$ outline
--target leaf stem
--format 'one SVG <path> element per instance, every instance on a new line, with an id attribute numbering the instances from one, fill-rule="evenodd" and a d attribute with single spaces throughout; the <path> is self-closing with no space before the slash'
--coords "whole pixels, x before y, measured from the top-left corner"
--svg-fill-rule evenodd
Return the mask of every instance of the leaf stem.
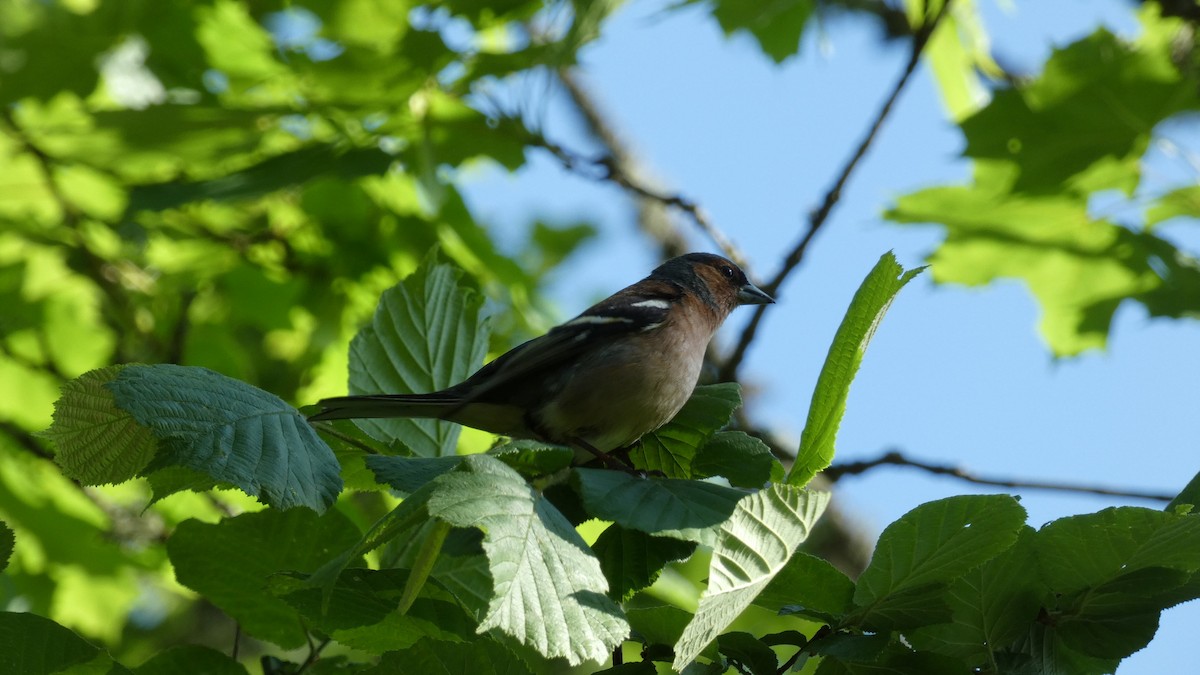
<path id="1" fill-rule="evenodd" d="M 398 608 L 401 614 L 406 614 L 419 594 L 430 574 L 445 541 L 452 528 L 450 524 L 440 520 L 435 520 L 432 530 L 422 543 L 398 603 Z"/>

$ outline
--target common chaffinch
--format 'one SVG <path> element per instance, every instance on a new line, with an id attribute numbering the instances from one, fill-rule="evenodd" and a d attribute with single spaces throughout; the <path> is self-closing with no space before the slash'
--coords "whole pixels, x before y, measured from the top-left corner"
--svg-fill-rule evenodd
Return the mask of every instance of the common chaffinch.
<path id="1" fill-rule="evenodd" d="M 723 257 L 705 253 L 691 253 L 665 261 L 647 277 L 601 301 L 574 318 L 496 358 L 460 384 L 429 394 L 384 394 L 337 397 L 318 401 L 322 409 L 311 420 L 398 417 L 439 418 L 501 435 L 569 446 L 607 460 L 609 451 L 624 448 L 670 421 L 688 400 L 698 381 L 706 346 L 725 319 L 738 305 L 774 303 L 773 298 L 748 281 L 741 268 Z"/>

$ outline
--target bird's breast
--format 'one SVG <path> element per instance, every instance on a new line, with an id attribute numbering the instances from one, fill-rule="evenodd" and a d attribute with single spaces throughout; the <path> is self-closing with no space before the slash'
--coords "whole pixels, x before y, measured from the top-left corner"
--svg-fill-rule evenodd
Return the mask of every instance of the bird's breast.
<path id="1" fill-rule="evenodd" d="M 582 360 L 567 379 L 560 393 L 540 411 L 540 424 L 557 442 L 568 443 L 575 439 L 583 440 L 598 450 L 606 452 L 629 445 L 645 434 L 669 422 L 687 401 L 696 385 L 702 365 L 704 352 L 712 332 L 670 331 L 668 335 L 679 336 L 669 340 L 652 332 L 643 336 L 627 337 Z"/>

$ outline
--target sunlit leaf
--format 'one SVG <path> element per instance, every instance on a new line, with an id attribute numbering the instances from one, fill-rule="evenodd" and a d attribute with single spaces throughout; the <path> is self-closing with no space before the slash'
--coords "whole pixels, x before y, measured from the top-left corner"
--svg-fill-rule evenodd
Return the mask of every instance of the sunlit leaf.
<path id="1" fill-rule="evenodd" d="M 516 473 L 498 460 L 482 455 L 467 456 L 458 469 L 437 479 L 439 489 L 431 494 L 428 504 L 430 514 L 457 527 L 480 528 L 484 533 L 484 545 L 495 587 L 487 613 L 479 628 L 480 632 L 494 627 L 545 656 L 566 658 L 572 664 L 588 661 L 604 662 L 610 650 L 627 635 L 629 628 L 617 605 L 605 596 L 608 586 L 599 565 L 573 527 Z"/>
<path id="2" fill-rule="evenodd" d="M 360 330 L 350 347 L 350 393 L 355 394 L 400 393 L 428 393 L 462 382 L 481 365 L 487 348 L 487 326 L 480 314 L 483 297 L 464 284 L 462 272 L 447 264 L 439 264 L 431 259 L 408 278 L 383 294 L 371 323 Z M 454 455 L 460 428 L 454 424 L 432 420 L 395 419 L 359 420 L 358 425 L 379 440 L 402 442 L 419 457 Z"/>
<path id="3" fill-rule="evenodd" d="M 814 390 L 796 458 L 786 479 L 791 485 L 805 485 L 819 472 L 829 465 L 834 456 L 836 435 L 844 413 L 851 383 L 861 363 L 869 343 L 897 293 L 924 268 L 904 270 L 890 252 L 882 256 L 857 290 L 832 342 Z"/>
<path id="4" fill-rule="evenodd" d="M 775 484 L 738 502 L 734 515 L 721 528 L 710 564 L 708 586 L 702 594 L 697 612 L 676 645 L 673 665 L 678 671 L 692 662 L 710 642 L 741 613 L 784 567 L 808 535 L 828 504 L 831 495 L 785 485 Z"/>
<path id="5" fill-rule="evenodd" d="M 138 424 L 130 412 L 117 407 L 113 393 L 105 386 L 117 378 L 124 366 L 111 366 L 90 372 L 65 384 L 60 398 L 56 403 L 53 423 L 46 433 L 58 449 L 55 459 L 66 475 L 88 485 L 124 482 L 139 474 L 152 461 L 159 443 L 149 428 Z"/>

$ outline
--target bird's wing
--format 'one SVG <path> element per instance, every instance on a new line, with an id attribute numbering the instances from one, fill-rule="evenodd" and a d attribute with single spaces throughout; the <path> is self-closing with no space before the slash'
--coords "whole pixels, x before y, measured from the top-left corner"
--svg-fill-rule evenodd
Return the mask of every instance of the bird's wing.
<path id="1" fill-rule="evenodd" d="M 515 381 L 565 369 L 592 350 L 602 348 L 623 337 L 657 329 L 665 321 L 672 303 L 678 298 L 679 289 L 669 284 L 656 284 L 646 287 L 644 281 L 641 288 L 630 287 L 593 306 L 575 318 L 554 328 L 545 335 L 523 343 L 489 363 L 458 387 L 464 397 L 463 402 L 488 400 L 488 394 Z"/>

